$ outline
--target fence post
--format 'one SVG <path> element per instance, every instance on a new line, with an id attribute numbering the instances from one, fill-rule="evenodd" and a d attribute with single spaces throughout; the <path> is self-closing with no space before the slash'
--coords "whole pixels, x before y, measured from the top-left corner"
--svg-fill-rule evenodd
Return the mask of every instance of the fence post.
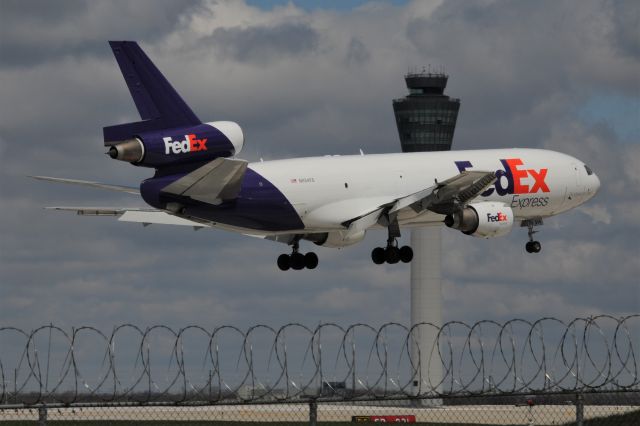
<path id="1" fill-rule="evenodd" d="M 46 426 L 47 424 L 47 408 L 45 405 L 41 405 L 38 409 L 38 425 L 41 426 Z"/>
<path id="2" fill-rule="evenodd" d="M 317 424 L 317 401 L 314 399 L 310 401 L 309 406 L 309 424 L 312 426 L 316 426 Z"/>
<path id="3" fill-rule="evenodd" d="M 583 426 L 584 414 L 584 398 L 582 394 L 578 393 L 576 397 L 576 425 L 579 426 Z"/>

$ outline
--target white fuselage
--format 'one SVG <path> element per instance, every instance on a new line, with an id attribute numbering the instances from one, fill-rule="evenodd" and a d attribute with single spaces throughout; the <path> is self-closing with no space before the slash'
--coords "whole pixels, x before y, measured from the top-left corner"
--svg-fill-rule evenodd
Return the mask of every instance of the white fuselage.
<path id="1" fill-rule="evenodd" d="M 590 172 L 580 160 L 558 152 L 535 149 L 493 149 L 484 150 L 312 157 L 251 163 L 249 167 L 269 181 L 282 192 L 298 213 L 304 226 L 300 231 L 310 232 L 342 229 L 344 222 L 366 213 L 376 206 L 421 191 L 458 174 L 463 170 L 497 171 L 499 180 L 473 202 L 492 201 L 511 207 L 517 220 L 547 217 L 566 211 L 584 202 L 595 195 L 600 183 L 596 175 Z M 418 214 L 406 210 L 398 217 L 399 225 L 419 226 L 442 222 L 442 216 L 429 211 Z"/>

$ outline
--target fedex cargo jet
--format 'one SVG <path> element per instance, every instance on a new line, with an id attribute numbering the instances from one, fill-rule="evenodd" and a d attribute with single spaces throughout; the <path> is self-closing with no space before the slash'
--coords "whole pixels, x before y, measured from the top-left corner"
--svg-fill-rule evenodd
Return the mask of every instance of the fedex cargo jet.
<path id="1" fill-rule="evenodd" d="M 580 160 L 558 152 L 535 149 L 507 149 L 312 157 L 250 163 L 237 157 L 244 144 L 243 132 L 238 124 L 228 121 L 202 122 L 195 114 L 135 42 L 119 41 L 110 44 L 142 121 L 104 127 L 104 142 L 111 158 L 154 169 L 153 176 L 143 181 L 138 188 L 40 176 L 36 178 L 140 195 L 150 207 L 137 209 L 77 207 L 55 207 L 51 209 L 74 211 L 81 215 L 116 216 L 121 221 L 147 224 L 165 224 L 217 228 L 285 243 L 291 246 L 291 253 L 280 255 L 276 263 L 281 270 L 315 268 L 318 263 L 317 254 L 300 252 L 300 241 L 309 241 L 321 246 L 340 248 L 361 242 L 369 229 L 382 228 L 388 231 L 386 243 L 372 250 L 371 257 L 375 264 L 410 262 L 414 254 L 409 246 L 398 247 L 401 228 L 444 225 L 474 237 L 489 238 L 507 235 L 515 224 L 528 228 L 527 253 L 538 253 L 541 249 L 541 243 L 534 240 L 535 227 L 543 223 L 543 219 L 569 210 L 585 202 L 595 195 L 600 185 L 597 175 Z"/>

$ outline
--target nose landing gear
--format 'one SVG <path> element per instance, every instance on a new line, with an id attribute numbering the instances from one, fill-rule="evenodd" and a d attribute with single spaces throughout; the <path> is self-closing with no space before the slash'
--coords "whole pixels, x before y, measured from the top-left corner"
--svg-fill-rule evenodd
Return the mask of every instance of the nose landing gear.
<path id="1" fill-rule="evenodd" d="M 282 254 L 278 257 L 277 262 L 278 268 L 283 271 L 291 269 L 296 270 L 300 270 L 305 268 L 310 269 L 315 269 L 319 263 L 318 256 L 313 252 L 309 252 L 305 254 L 299 253 L 299 240 L 295 240 L 292 244 L 292 254 Z"/>
<path id="2" fill-rule="evenodd" d="M 539 231 L 534 231 L 534 226 L 543 224 L 540 218 L 539 220 L 528 220 L 522 221 L 522 226 L 526 226 L 528 229 L 528 233 L 529 241 L 526 243 L 525 248 L 528 253 L 539 253 L 541 250 L 541 242 L 533 240 L 533 235 Z"/>

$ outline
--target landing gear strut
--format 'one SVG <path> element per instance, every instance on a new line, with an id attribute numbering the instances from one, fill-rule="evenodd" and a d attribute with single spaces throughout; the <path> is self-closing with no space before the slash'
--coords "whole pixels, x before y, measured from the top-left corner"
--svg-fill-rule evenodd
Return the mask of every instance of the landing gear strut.
<path id="1" fill-rule="evenodd" d="M 525 248 L 528 253 L 539 253 L 541 250 L 541 242 L 533 240 L 533 235 L 539 231 L 534 231 L 535 222 L 531 220 L 523 221 L 522 226 L 527 226 L 528 232 L 529 241 L 526 243 Z"/>
<path id="2" fill-rule="evenodd" d="M 408 263 L 413 259 L 413 251 L 410 246 L 398 247 L 397 239 L 400 235 L 399 227 L 397 221 L 390 221 L 388 228 L 388 236 L 386 248 L 380 247 L 374 248 L 371 254 L 371 258 L 375 264 L 380 264 L 384 263 L 395 264 L 399 262 Z"/>
<path id="3" fill-rule="evenodd" d="M 315 269 L 318 264 L 318 256 L 313 252 L 309 252 L 305 254 L 299 253 L 299 239 L 296 239 L 292 244 L 292 254 L 281 254 L 277 260 L 277 264 L 280 270 L 285 271 L 291 269 L 296 270 L 300 270 L 305 268 L 310 269 Z"/>

